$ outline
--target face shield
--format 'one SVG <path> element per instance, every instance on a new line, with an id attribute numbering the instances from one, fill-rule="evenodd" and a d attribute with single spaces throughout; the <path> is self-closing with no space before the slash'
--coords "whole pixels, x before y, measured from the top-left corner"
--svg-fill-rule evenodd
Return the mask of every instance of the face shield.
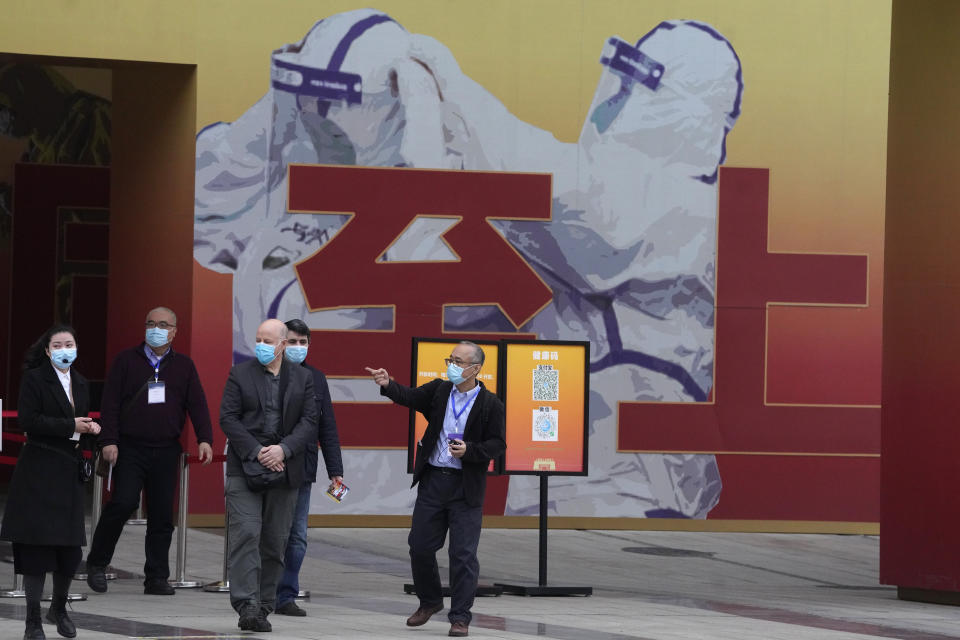
<path id="1" fill-rule="evenodd" d="M 611 71 L 604 75 L 595 97 L 596 106 L 591 111 L 590 120 L 601 134 L 607 131 L 626 105 L 635 84 L 639 83 L 651 94 L 659 89 L 664 69 L 664 65 L 645 55 L 636 47 L 616 37 L 611 37 L 599 62 Z M 610 97 L 602 98 L 603 94 Z"/>
<path id="2" fill-rule="evenodd" d="M 285 60 L 275 54 L 272 58 L 271 75 L 274 103 L 273 117 L 274 123 L 271 145 L 271 160 L 284 165 L 292 161 L 300 161 L 322 164 L 355 164 L 356 156 L 352 141 L 327 115 L 334 104 L 339 108 L 362 104 L 362 80 L 359 75 L 335 70 L 316 68 Z M 291 152 L 304 157 L 290 158 Z"/>
<path id="3" fill-rule="evenodd" d="M 289 162 L 394 166 L 405 164 L 399 152 L 404 126 L 403 106 L 398 99 L 393 62 L 406 51 L 406 32 L 387 15 L 366 10 L 339 15 L 319 22 L 300 43 L 284 46 L 271 56 L 271 81 L 273 104 L 270 150 L 271 175 L 281 179 Z"/>
<path id="4" fill-rule="evenodd" d="M 581 144 L 591 151 L 600 153 L 603 145 L 625 146 L 644 154 L 659 166 L 673 166 L 693 177 L 701 178 L 715 174 L 722 159 L 725 136 L 736 121 L 742 88 L 739 60 L 728 42 L 711 28 L 699 22 L 663 23 L 633 45 L 615 37 L 609 38 L 600 61 L 604 68 L 581 138 Z"/>

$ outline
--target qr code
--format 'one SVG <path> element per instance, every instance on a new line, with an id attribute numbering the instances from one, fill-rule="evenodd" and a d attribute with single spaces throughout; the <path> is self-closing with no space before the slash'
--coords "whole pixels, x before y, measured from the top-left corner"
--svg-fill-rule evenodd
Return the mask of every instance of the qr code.
<path id="1" fill-rule="evenodd" d="M 533 370 L 533 401 L 559 401 L 559 371 L 555 369 L 550 365 L 540 365 Z"/>
<path id="2" fill-rule="evenodd" d="M 532 441 L 558 441 L 558 410 L 552 408 L 548 406 L 534 409 L 532 413 Z"/>

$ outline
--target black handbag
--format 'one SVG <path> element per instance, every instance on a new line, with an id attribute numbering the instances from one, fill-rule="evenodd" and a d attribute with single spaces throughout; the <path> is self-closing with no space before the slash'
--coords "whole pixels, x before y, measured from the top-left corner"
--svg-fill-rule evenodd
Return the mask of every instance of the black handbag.
<path id="1" fill-rule="evenodd" d="M 75 449 L 78 459 L 78 477 L 81 483 L 89 482 L 93 476 L 95 471 L 94 467 L 95 461 L 94 456 L 93 445 L 96 436 L 86 435 L 80 437 L 77 445 Z M 90 456 L 86 457 L 84 451 L 89 452 Z"/>
<path id="2" fill-rule="evenodd" d="M 78 480 L 82 483 L 88 482 L 92 478 L 93 472 L 92 460 L 83 456 L 83 450 L 78 442 L 73 454 L 67 451 L 44 443 L 36 440 L 28 439 L 26 444 L 50 451 L 68 460 L 76 461 L 78 465 Z"/>
<path id="3" fill-rule="evenodd" d="M 77 449 L 78 459 L 78 475 L 81 483 L 86 483 L 92 478 L 94 471 L 92 459 L 84 457 L 80 449 Z"/>
<path id="4" fill-rule="evenodd" d="M 257 460 L 243 460 L 242 465 L 243 472 L 248 488 L 255 493 L 259 493 L 275 487 L 282 486 L 287 484 L 287 479 L 286 468 L 282 471 L 273 471 L 264 466 Z"/>

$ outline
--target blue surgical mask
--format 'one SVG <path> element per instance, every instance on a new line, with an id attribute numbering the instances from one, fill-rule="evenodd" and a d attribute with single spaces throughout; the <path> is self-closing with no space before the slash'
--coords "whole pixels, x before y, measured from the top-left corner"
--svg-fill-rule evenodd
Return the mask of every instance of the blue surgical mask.
<path id="1" fill-rule="evenodd" d="M 74 362 L 77 356 L 77 348 L 64 348 L 62 349 L 53 349 L 50 353 L 50 358 L 54 366 L 62 369 L 67 368 Z"/>
<path id="2" fill-rule="evenodd" d="M 265 366 L 271 363 L 276 357 L 275 346 L 261 342 L 255 344 L 255 353 L 257 358 L 261 365 Z"/>
<path id="3" fill-rule="evenodd" d="M 157 348 L 167 344 L 168 338 L 169 330 L 156 327 L 146 329 L 145 339 L 148 345 L 152 347 Z"/>
<path id="4" fill-rule="evenodd" d="M 462 374 L 465 369 L 451 362 L 447 367 L 447 376 L 449 380 L 455 384 L 459 384 L 465 381 L 465 379 Z"/>
<path id="5" fill-rule="evenodd" d="M 288 345 L 285 350 L 285 356 L 287 360 L 295 364 L 299 364 L 303 362 L 307 356 L 308 348 L 307 346 L 299 345 Z"/>

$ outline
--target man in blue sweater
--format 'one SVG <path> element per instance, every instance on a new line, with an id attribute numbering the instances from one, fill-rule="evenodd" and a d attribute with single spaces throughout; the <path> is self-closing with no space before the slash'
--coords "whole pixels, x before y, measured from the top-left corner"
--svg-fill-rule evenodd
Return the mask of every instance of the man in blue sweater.
<path id="1" fill-rule="evenodd" d="M 327 473 L 333 486 L 342 483 L 343 469 L 337 427 L 327 381 L 324 373 L 305 362 L 310 342 L 310 330 L 302 320 L 294 319 L 285 323 L 288 332 L 285 356 L 289 362 L 301 365 L 312 373 L 319 420 L 319 447 L 322 452 Z M 316 480 L 318 468 L 318 447 L 316 441 L 307 448 L 305 461 L 306 471 L 305 481 L 300 488 L 293 522 L 285 553 L 284 572 L 277 590 L 276 613 L 291 616 L 306 616 L 305 611 L 293 601 L 299 592 L 298 576 L 307 549 L 307 534 L 311 489 Z"/>
<path id="2" fill-rule="evenodd" d="M 138 506 L 141 492 L 146 492 L 147 524 L 145 544 L 144 593 L 155 595 L 172 595 L 175 591 L 169 584 L 169 551 L 173 529 L 173 506 L 181 449 L 180 438 L 188 412 L 195 431 L 201 463 L 208 464 L 212 459 L 212 428 L 206 399 L 193 360 L 171 349 L 176 334 L 177 318 L 173 310 L 158 306 L 147 314 L 145 325 L 145 342 L 119 353 L 111 366 L 103 391 L 101 413 L 101 433 L 98 441 L 104 459 L 113 467 L 113 493 L 98 522 L 87 559 L 88 586 L 100 594 L 108 590 L 104 570 L 110 562 L 126 521 Z"/>

